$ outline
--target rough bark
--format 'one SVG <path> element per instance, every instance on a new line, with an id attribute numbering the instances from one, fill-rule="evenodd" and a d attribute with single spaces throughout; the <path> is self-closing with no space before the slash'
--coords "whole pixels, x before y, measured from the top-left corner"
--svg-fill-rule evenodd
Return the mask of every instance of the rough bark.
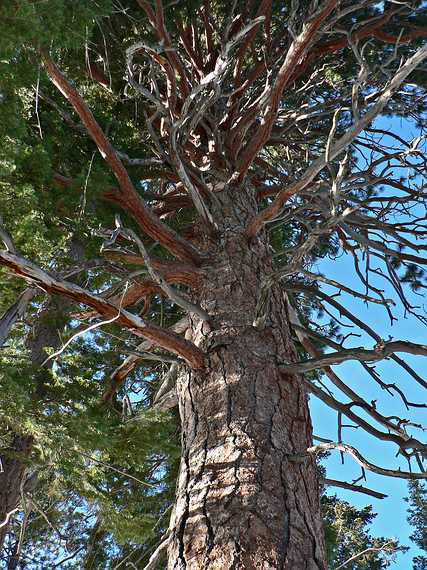
<path id="1" fill-rule="evenodd" d="M 279 370 L 279 363 L 296 360 L 283 294 L 278 287 L 272 289 L 267 318 L 262 329 L 253 326 L 262 281 L 271 270 L 271 258 L 265 236 L 261 236 L 249 245 L 244 234 L 244 226 L 256 208 L 247 195 L 239 201 L 236 191 L 232 197 L 225 191 L 218 195 L 217 216 L 221 227 L 209 246 L 215 248 L 198 301 L 211 316 L 210 326 L 196 318 L 190 319 L 190 333 L 193 341 L 209 354 L 205 372 L 182 370 L 178 376 L 177 388 L 182 426 L 182 459 L 177 488 L 177 501 L 171 521 L 172 537 L 168 552 L 169 570 L 204 569 L 208 570 L 247 569 L 325 570 L 326 566 L 317 474 L 314 462 L 294 463 L 288 457 L 310 448 L 312 432 L 305 388 L 297 374 L 285 374 Z"/>

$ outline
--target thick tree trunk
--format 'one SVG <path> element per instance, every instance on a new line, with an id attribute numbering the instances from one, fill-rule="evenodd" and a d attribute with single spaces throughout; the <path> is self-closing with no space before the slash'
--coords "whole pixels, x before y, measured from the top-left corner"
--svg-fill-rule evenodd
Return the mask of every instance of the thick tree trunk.
<path id="1" fill-rule="evenodd" d="M 227 203 L 227 195 L 222 192 L 221 226 L 199 301 L 213 318 L 208 326 L 193 318 L 191 329 L 192 340 L 208 353 L 207 368 L 203 373 L 181 372 L 177 383 L 182 429 L 182 458 L 177 490 L 177 500 L 171 523 L 172 540 L 169 551 L 169 569 L 248 569 L 325 570 L 326 566 L 318 480 L 314 462 L 294 463 L 288 456 L 303 452 L 311 445 L 311 425 L 306 395 L 300 376 L 279 373 L 277 364 L 296 360 L 283 293 L 279 287 L 273 287 L 264 326 L 256 329 L 253 324 L 263 279 L 272 271 L 271 258 L 265 237 L 249 245 L 244 235 L 245 222 L 252 212 L 247 204 Z"/>

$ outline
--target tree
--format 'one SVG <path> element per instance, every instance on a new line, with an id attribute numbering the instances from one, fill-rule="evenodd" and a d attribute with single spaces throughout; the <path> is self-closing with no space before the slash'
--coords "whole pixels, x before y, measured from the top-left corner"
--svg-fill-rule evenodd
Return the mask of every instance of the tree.
<path id="1" fill-rule="evenodd" d="M 110 262 L 110 289 L 79 285 L 18 253 L 6 229 L 1 232 L 6 249 L 0 252 L 0 265 L 37 288 L 91 309 L 77 312 L 73 318 L 94 318 L 97 327 L 110 326 L 123 334 L 115 349 L 129 356 L 114 373 L 103 400 L 108 403 L 142 358 L 156 358 L 172 364 L 157 401 L 179 405 L 182 434 L 181 464 L 169 534 L 165 540 L 169 568 L 327 568 L 315 455 L 329 449 L 351 454 L 363 469 L 394 477 L 424 478 L 425 444 L 418 440 L 413 422 L 383 413 L 379 403 L 366 401 L 360 392 L 339 377 L 330 366 L 357 359 L 380 387 L 398 395 L 407 408 L 424 406 L 412 401 L 400 386 L 382 379 L 370 363 L 388 358 L 425 388 L 426 382 L 398 353 L 427 355 L 427 347 L 407 341 L 385 340 L 337 300 L 331 289 L 384 307 L 393 324 L 393 300 L 386 298 L 379 282 L 390 283 L 408 314 L 425 322 L 411 302 L 410 292 L 422 289 L 426 229 L 421 213 L 426 189 L 419 180 L 425 163 L 423 86 L 417 71 L 427 56 L 420 3 L 370 2 L 234 2 L 232 9 L 223 2 L 179 2 L 164 8 L 161 2 L 138 1 L 93 17 L 92 35 L 77 36 L 87 49 L 84 65 L 75 50 L 57 40 L 70 20 L 56 17 L 66 5 L 56 1 L 51 14 L 34 3 L 24 9 L 31 24 L 12 39 L 21 43 L 7 60 L 11 68 L 21 61 L 44 70 L 59 93 L 44 100 L 78 133 L 72 160 L 63 160 L 60 147 L 54 150 L 57 182 L 76 189 L 79 157 L 86 163 L 92 139 L 105 162 L 94 190 L 93 199 L 106 198 L 116 209 L 115 222 L 102 222 L 103 254 Z M 342 439 L 343 415 L 373 437 L 395 445 L 412 469 L 387 469 L 369 461 Z M 307 393 L 320 399 L 338 413 L 338 441 L 313 444 Z M 351 257 L 364 292 L 355 289 L 354 279 L 342 284 L 316 271 L 315 261 L 328 255 L 338 259 L 341 253 Z M 400 116 L 408 112 L 418 121 L 421 136 L 410 142 L 390 130 L 385 132 L 373 122 L 382 114 Z M 374 340 L 374 348 L 349 346 L 352 337 L 337 337 L 340 316 Z M 331 326 L 311 320 L 313 307 L 331 316 Z M 316 369 L 347 399 L 344 403 L 329 391 Z M 376 493 L 354 484 L 326 479 L 326 483 Z M 13 5 L 7 17 L 20 22 L 20 8 Z M 84 204 L 92 186 L 80 181 Z M 130 308 L 144 298 L 142 316 Z M 75 113 L 62 110 L 61 93 Z M 128 333 L 144 339 L 136 348 Z"/>
<path id="2" fill-rule="evenodd" d="M 427 511 L 426 488 L 424 482 L 412 481 L 409 484 L 409 507 L 408 511 L 409 515 L 408 519 L 414 530 L 411 538 L 421 551 L 426 554 L 427 550 Z M 427 565 L 427 558 L 425 554 L 421 554 L 413 558 L 413 570 L 422 570 Z"/>
<path id="3" fill-rule="evenodd" d="M 402 547 L 398 547 L 395 541 L 382 538 L 372 537 L 369 533 L 367 528 L 376 515 L 372 513 L 372 507 L 370 506 L 360 509 L 355 508 L 345 501 L 340 500 L 335 496 L 330 497 L 325 495 L 322 499 L 322 507 L 326 523 L 326 538 L 328 567 L 332 568 L 347 567 L 356 570 L 375 570 L 389 567 L 392 562 L 396 550 L 402 550 Z M 349 560 L 354 561 L 351 567 Z"/>

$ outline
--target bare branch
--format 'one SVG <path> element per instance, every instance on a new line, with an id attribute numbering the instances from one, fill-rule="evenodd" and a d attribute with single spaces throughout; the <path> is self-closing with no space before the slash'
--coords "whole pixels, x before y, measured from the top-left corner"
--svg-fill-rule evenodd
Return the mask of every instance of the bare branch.
<path id="1" fill-rule="evenodd" d="M 327 366 L 332 365 L 340 364 L 349 360 L 357 360 L 361 362 L 369 362 L 378 361 L 386 358 L 396 352 L 403 352 L 418 355 L 422 355 L 427 356 L 427 346 L 415 344 L 408 341 L 383 341 L 376 346 L 373 350 L 368 350 L 363 348 L 351 348 L 327 354 L 318 358 L 284 365 L 283 369 L 290 373 L 302 372 L 306 372 Z"/>
<path id="2" fill-rule="evenodd" d="M 161 288 L 169 298 L 173 302 L 177 304 L 187 312 L 197 314 L 203 321 L 209 321 L 210 317 L 209 314 L 200 307 L 183 298 L 174 288 L 170 286 L 166 279 L 160 273 L 155 270 L 153 265 L 151 262 L 150 257 L 142 241 L 133 230 L 121 228 L 121 234 L 127 237 L 135 242 L 145 262 L 148 271 L 153 280 L 158 283 Z"/>
<path id="3" fill-rule="evenodd" d="M 427 44 L 421 48 L 402 65 L 398 71 L 390 81 L 376 101 L 368 111 L 357 121 L 353 125 L 336 143 L 331 146 L 329 154 L 330 159 L 334 158 L 344 151 L 367 126 L 381 113 L 392 96 L 411 73 L 427 56 Z M 262 227 L 264 223 L 274 218 L 278 215 L 289 198 L 305 188 L 326 165 L 327 161 L 326 152 L 314 161 L 300 178 L 293 184 L 284 190 L 278 195 L 273 203 L 254 218 L 248 227 L 247 234 L 249 238 L 254 237 Z"/>
<path id="4" fill-rule="evenodd" d="M 239 175 L 239 179 L 242 180 L 255 157 L 267 141 L 269 137 L 276 119 L 277 112 L 283 91 L 289 83 L 296 65 L 307 51 L 314 39 L 315 35 L 325 20 L 338 4 L 338 0 L 327 0 L 311 17 L 311 21 L 307 24 L 305 24 L 302 32 L 292 43 L 286 55 L 286 57 L 277 75 L 274 83 L 263 97 L 262 103 L 265 108 L 261 121 L 261 124 L 254 139 L 250 140 L 239 156 L 239 164 L 238 169 Z"/>
<path id="5" fill-rule="evenodd" d="M 4 251 L 0 251 L 0 264 L 12 270 L 18 276 L 48 292 L 60 294 L 77 302 L 85 304 L 93 308 L 100 314 L 111 318 L 117 315 L 117 307 L 105 300 L 69 282 L 52 276 L 23 258 Z M 191 366 L 195 368 L 204 368 L 204 355 L 195 345 L 183 339 L 174 333 L 167 331 L 132 314 L 125 310 L 121 310 L 116 322 L 128 329 L 135 335 L 144 337 L 164 348 L 182 357 Z"/>
<path id="6" fill-rule="evenodd" d="M 0 348 L 4 344 L 8 337 L 11 329 L 15 323 L 25 315 L 28 305 L 38 292 L 36 289 L 29 288 L 24 291 L 17 300 L 0 318 Z"/>
<path id="7" fill-rule="evenodd" d="M 393 552 L 395 549 L 395 542 L 390 541 L 379 547 L 370 547 L 354 555 L 333 570 L 339 570 L 343 568 L 358 558 L 370 552 L 383 552 L 387 550 L 391 550 Z"/>
<path id="8" fill-rule="evenodd" d="M 348 490 L 365 494 L 376 498 L 381 499 L 387 498 L 387 495 L 363 486 L 353 484 L 338 480 L 326 478 L 327 479 L 322 479 L 321 483 L 327 486 L 331 486 L 343 488 Z"/>
<path id="9" fill-rule="evenodd" d="M 321 443 L 307 449 L 307 454 L 315 454 L 331 450 L 338 450 L 349 454 L 365 469 L 381 475 L 397 478 L 408 479 L 427 479 L 427 472 L 420 473 L 414 472 L 406 472 L 399 469 L 395 470 L 391 469 L 386 469 L 369 462 L 353 447 L 347 444 L 331 442 L 332 443 Z"/>

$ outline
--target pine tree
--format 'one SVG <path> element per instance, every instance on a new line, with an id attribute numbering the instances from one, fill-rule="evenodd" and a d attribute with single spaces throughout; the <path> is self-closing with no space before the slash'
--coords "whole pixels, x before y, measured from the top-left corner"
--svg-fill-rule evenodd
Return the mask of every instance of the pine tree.
<path id="1" fill-rule="evenodd" d="M 102 493 L 111 492 L 104 474 L 98 487 L 87 465 L 95 460 L 114 468 L 114 451 L 121 449 L 120 466 L 139 441 L 134 434 L 114 448 L 114 428 L 120 441 L 132 427 L 120 420 L 134 404 L 126 394 L 141 363 L 149 362 L 143 374 L 140 422 L 157 428 L 144 409 L 179 407 L 182 447 L 175 505 L 165 540 L 169 568 L 327 568 L 315 455 L 329 449 L 350 453 L 366 470 L 406 478 L 424 478 L 425 445 L 417 439 L 413 423 L 381 412 L 381 404 L 367 401 L 330 366 L 357 359 L 380 387 L 398 394 L 408 408 L 416 406 L 399 386 L 382 379 L 369 363 L 389 358 L 425 388 L 425 382 L 397 352 L 426 355 L 426 347 L 406 341 L 385 340 L 338 301 L 329 288 L 384 307 L 393 322 L 393 301 L 385 297 L 377 280 L 389 282 L 406 311 L 416 319 L 425 320 L 411 303 L 410 290 L 422 289 L 425 227 L 418 213 L 426 194 L 418 179 L 425 163 L 423 138 L 407 141 L 391 130 L 385 133 L 373 123 L 382 114 L 397 116 L 410 112 L 424 129 L 422 81 L 416 70 L 427 56 L 420 2 L 405 4 L 365 2 L 235 2 L 232 7 L 221 2 L 177 2 L 170 6 L 139 0 L 128 5 L 54 2 L 4 6 L 2 16 L 11 24 L 4 40 L 12 94 L 1 95 L 7 105 L 24 105 L 18 116 L 30 135 L 19 135 L 19 149 L 11 138 L 10 154 L 18 148 L 18 166 L 9 167 L 8 177 L 22 177 L 21 203 L 24 190 L 40 200 L 40 213 L 50 205 L 58 215 L 57 231 L 62 238 L 83 234 L 86 258 L 94 263 L 100 245 L 104 263 L 100 272 L 90 267 L 73 282 L 67 274 L 67 259 L 60 259 L 61 274 L 44 244 L 38 249 L 11 210 L 1 235 L 6 249 L 0 252 L 0 264 L 38 290 L 76 304 L 68 317 L 70 332 L 76 320 L 94 319 L 98 327 L 87 332 L 83 360 L 75 347 L 69 358 L 57 355 L 46 395 L 60 385 L 48 415 L 53 430 L 40 429 L 38 442 L 50 440 L 64 478 L 81 475 L 86 498 L 102 504 Z M 372 464 L 342 438 L 342 415 L 373 436 L 397 445 L 400 455 L 417 463 L 418 470 L 388 469 Z M 319 398 L 338 412 L 338 441 L 313 445 L 307 393 Z M 365 292 L 355 290 L 354 280 L 341 284 L 316 271 L 315 261 L 330 256 L 338 260 L 342 253 L 350 256 Z M 373 349 L 357 347 L 336 331 L 341 316 L 375 341 Z M 153 440 L 147 427 L 140 470 L 154 479 L 165 474 L 161 466 L 150 470 Z M 109 387 L 102 386 L 117 353 L 128 356 L 112 374 Z M 343 403 L 329 392 L 317 369 L 347 398 Z M 331 315 L 331 324 L 313 322 L 311 309 Z M 102 521 L 95 511 L 89 543 L 94 544 Z M 104 405 L 98 442 L 95 436 L 98 398 Z M 28 174 L 42 166 L 44 177 L 28 185 Z M 328 479 L 324 482 L 376 493 L 354 484 Z M 48 191 L 54 182 L 62 188 L 55 202 Z M 87 462 L 68 457 L 67 448 L 86 457 Z M 89 448 L 107 456 L 106 461 L 88 453 Z M 33 378 L 22 397 L 31 399 Z M 157 398 L 149 387 L 152 381 L 158 382 Z M 45 395 L 39 417 L 47 416 Z M 95 552 L 87 547 L 87 564 Z M 67 373 L 82 365 L 82 374 Z M 165 362 L 171 367 L 162 381 Z M 8 282 L 10 302 L 16 301 Z M 399 168 L 410 173 L 402 180 Z"/>
<path id="2" fill-rule="evenodd" d="M 409 515 L 408 519 L 414 530 L 413 534 L 410 537 L 417 546 L 423 553 L 417 556 L 413 558 L 413 570 L 423 570 L 427 564 L 427 557 L 424 553 L 427 553 L 427 490 L 424 482 L 412 481 L 409 484 L 409 507 L 408 511 Z"/>

